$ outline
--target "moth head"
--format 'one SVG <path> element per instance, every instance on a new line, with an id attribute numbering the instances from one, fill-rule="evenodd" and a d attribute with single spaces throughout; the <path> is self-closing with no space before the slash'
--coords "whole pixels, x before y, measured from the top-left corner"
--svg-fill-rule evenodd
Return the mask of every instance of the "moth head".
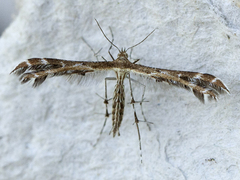
<path id="1" fill-rule="evenodd" d="M 128 60 L 128 53 L 127 55 L 126 49 L 121 49 L 118 54 L 118 59 L 124 60 Z"/>

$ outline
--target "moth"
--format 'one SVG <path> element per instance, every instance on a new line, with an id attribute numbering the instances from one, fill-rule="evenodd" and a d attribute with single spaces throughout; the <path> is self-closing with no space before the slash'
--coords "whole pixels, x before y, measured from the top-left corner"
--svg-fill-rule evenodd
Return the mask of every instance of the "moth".
<path id="1" fill-rule="evenodd" d="M 183 88 L 192 91 L 195 96 L 203 103 L 207 97 L 209 99 L 217 100 L 219 94 L 229 93 L 228 89 L 220 79 L 210 74 L 204 73 L 184 71 L 171 70 L 152 67 L 145 66 L 137 63 L 140 60 L 138 59 L 133 62 L 130 61 L 128 56 L 127 51 L 140 44 L 150 36 L 153 32 L 153 31 L 140 42 L 126 49 L 124 48 L 120 49 L 106 36 L 97 20 L 95 19 L 99 28 L 104 36 L 111 45 L 109 49 L 109 54 L 112 60 L 108 62 L 104 57 L 104 61 L 75 61 L 47 58 L 31 58 L 19 64 L 11 73 L 13 73 L 20 76 L 20 80 L 22 84 L 26 83 L 32 79 L 34 79 L 33 87 L 36 87 L 40 85 L 48 78 L 58 76 L 70 76 L 75 75 L 83 77 L 88 74 L 99 72 L 100 73 L 108 71 L 114 71 L 116 76 L 116 84 L 112 99 L 112 129 L 111 131 L 114 138 L 116 134 L 120 135 L 119 131 L 123 118 L 125 103 L 124 79 L 128 79 L 130 87 L 131 97 L 131 101 L 134 111 L 135 124 L 137 128 L 140 148 L 141 149 L 140 133 L 138 124 L 139 120 L 136 113 L 134 104 L 139 102 L 135 100 L 132 91 L 131 78 L 131 74 L 139 75 L 148 79 L 152 79 L 157 83 L 165 82 L 171 85 Z M 110 50 L 113 45 L 119 52 L 116 59 L 111 55 Z M 105 95 L 104 101 L 107 106 L 109 100 Z M 110 115 L 106 109 L 106 116 Z"/>

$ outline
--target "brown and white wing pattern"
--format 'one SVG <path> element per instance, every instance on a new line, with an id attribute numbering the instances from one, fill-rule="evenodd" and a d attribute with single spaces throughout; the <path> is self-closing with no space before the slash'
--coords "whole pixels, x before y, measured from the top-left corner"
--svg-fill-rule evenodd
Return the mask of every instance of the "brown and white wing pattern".
<path id="1" fill-rule="evenodd" d="M 165 82 L 169 84 L 187 89 L 192 91 L 197 98 L 203 103 L 206 95 L 211 99 L 217 100 L 218 95 L 226 92 L 229 93 L 228 89 L 220 79 L 210 74 L 194 72 L 182 71 L 171 70 L 156 68 L 154 68 L 128 62 L 124 62 L 112 61 L 108 62 L 104 61 L 100 62 L 73 61 L 62 60 L 58 59 L 44 58 L 32 58 L 19 64 L 11 73 L 16 73 L 14 74 L 20 75 L 20 82 L 25 83 L 32 79 L 34 79 L 33 87 L 39 86 L 45 81 L 47 77 L 51 77 L 63 75 L 68 76 L 74 75 L 83 76 L 96 72 L 105 72 L 111 70 L 122 69 L 139 75 L 145 77 L 153 79 L 157 82 Z"/>
<path id="2" fill-rule="evenodd" d="M 97 71 L 106 71 L 105 66 L 105 62 L 96 62 L 74 61 L 70 61 L 57 59 L 45 58 L 32 58 L 19 64 L 11 73 L 13 73 L 20 76 L 20 79 L 21 83 L 25 83 L 31 80 L 31 79 L 35 79 L 32 87 L 36 87 L 40 85 L 45 81 L 47 77 L 61 76 L 62 75 L 69 76 L 74 75 L 85 76 L 86 74 L 93 73 Z"/>
<path id="3" fill-rule="evenodd" d="M 172 85 L 184 88 L 188 90 L 191 90 L 196 97 L 202 102 L 204 103 L 205 98 L 204 95 L 207 95 L 209 99 L 212 99 L 217 100 L 218 95 L 221 94 L 225 93 L 229 93 L 228 89 L 220 79 L 210 74 L 196 72 L 180 71 L 155 68 L 145 66 L 136 64 L 133 64 L 131 69 L 130 71 L 144 77 L 151 78 L 156 80 L 156 82 L 165 82 L 171 85 Z"/>

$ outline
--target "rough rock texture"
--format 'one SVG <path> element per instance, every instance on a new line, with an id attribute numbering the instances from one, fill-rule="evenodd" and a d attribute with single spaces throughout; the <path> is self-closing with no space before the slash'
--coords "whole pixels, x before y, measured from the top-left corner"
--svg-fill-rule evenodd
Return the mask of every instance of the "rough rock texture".
<path id="1" fill-rule="evenodd" d="M 222 179 L 227 180 L 240 179 L 240 150 L 240 105 L 239 61 L 240 47 L 240 2 L 227 0 L 210 0 L 194 1 L 190 0 L 176 1 L 159 0 L 143 1 L 118 1 L 50 0 L 19 0 L 17 5 L 19 9 L 18 13 L 10 26 L 3 34 L 0 40 L 0 148 L 0 180 L 30 179 L 41 180 L 55 179 L 59 180 L 80 179 L 185 179 L 204 180 Z M 112 37 L 108 26 L 112 28 L 114 36 L 114 43 L 119 47 L 129 47 L 140 41 L 155 28 L 158 30 L 140 45 L 134 48 L 132 58 L 140 58 L 141 64 L 162 68 L 206 72 L 221 78 L 231 91 L 230 95 L 220 96 L 219 101 L 202 104 L 190 92 L 163 84 L 154 86 L 147 84 L 145 96 L 148 101 L 142 105 L 147 119 L 153 123 L 151 132 L 144 123 L 140 123 L 142 142 L 143 164 L 140 163 L 140 153 L 137 132 L 134 122 L 132 107 L 126 103 L 124 118 L 120 129 L 121 136 L 113 138 L 108 135 L 111 128 L 111 119 L 110 117 L 99 142 L 94 146 L 101 130 L 104 119 L 105 108 L 102 100 L 96 93 L 104 97 L 104 79 L 98 83 L 91 80 L 83 84 L 70 83 L 63 77 L 50 78 L 40 87 L 33 89 L 30 84 L 20 85 L 17 77 L 9 74 L 17 64 L 31 57 L 49 57 L 76 60 L 97 61 L 93 53 L 87 45 L 82 41 L 81 36 L 91 45 L 95 52 L 102 48 L 99 54 L 107 59 L 111 60 L 107 52 L 110 45 L 100 32 L 94 18 L 98 20 L 108 37 Z M 108 90 L 110 98 L 115 83 L 110 81 Z M 137 87 L 134 91 L 136 97 L 141 96 L 142 89 Z M 126 102 L 130 101 L 129 91 L 126 89 Z M 113 48 L 112 53 L 116 58 L 117 50 Z M 140 119 L 142 118 L 138 105 L 136 105 Z"/>

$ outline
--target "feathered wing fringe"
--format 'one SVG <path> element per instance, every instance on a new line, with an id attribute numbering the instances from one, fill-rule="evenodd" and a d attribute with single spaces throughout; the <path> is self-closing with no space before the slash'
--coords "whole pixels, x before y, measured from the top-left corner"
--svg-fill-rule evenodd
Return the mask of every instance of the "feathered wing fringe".
<path id="1" fill-rule="evenodd" d="M 19 76 L 20 76 L 20 80 L 22 84 L 26 83 L 32 79 L 35 79 L 32 87 L 36 87 L 42 84 L 46 79 L 50 77 L 61 76 L 67 76 L 69 81 L 70 80 L 75 80 L 79 83 L 86 80 L 85 76 L 87 73 L 87 77 L 90 74 L 94 77 L 98 78 L 103 76 L 101 75 L 106 73 L 105 69 L 100 70 L 100 71 L 90 67 L 99 62 L 94 62 L 72 61 L 62 60 L 58 59 L 42 58 L 32 58 L 19 64 L 11 73 L 13 73 Z"/>
<path id="2" fill-rule="evenodd" d="M 230 93 L 228 89 L 220 79 L 215 77 L 215 76 L 209 74 L 199 73 L 197 72 L 179 71 L 162 69 L 149 67 L 141 65 L 134 65 L 135 67 L 131 69 L 132 72 L 146 78 L 155 79 L 156 82 L 165 82 L 169 84 L 170 85 L 172 85 L 183 88 L 187 90 L 191 90 L 196 97 L 203 103 L 205 102 L 207 96 L 209 100 L 215 99 L 213 100 L 217 100 L 219 94 L 228 93 Z"/>

